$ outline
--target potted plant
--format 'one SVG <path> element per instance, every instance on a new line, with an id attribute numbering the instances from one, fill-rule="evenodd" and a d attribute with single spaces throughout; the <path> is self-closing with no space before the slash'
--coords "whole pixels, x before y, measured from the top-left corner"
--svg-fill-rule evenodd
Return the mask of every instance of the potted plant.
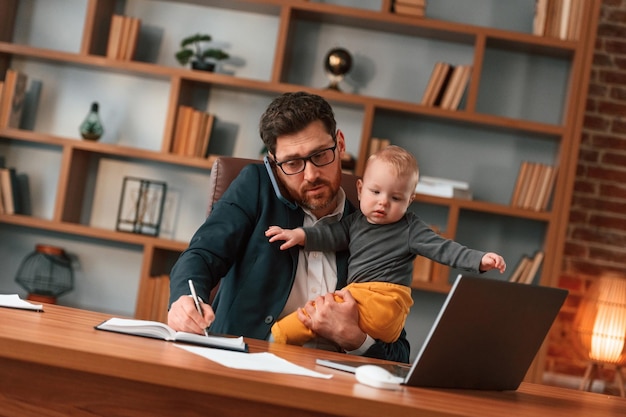
<path id="1" fill-rule="evenodd" d="M 180 42 L 181 49 L 177 52 L 175 56 L 178 62 L 182 65 L 186 65 L 190 62 L 193 69 L 197 69 L 209 71 L 213 71 L 217 61 L 229 58 L 229 54 L 218 48 L 207 48 L 206 43 L 211 41 L 212 37 L 207 34 L 199 34 L 199 33 L 185 38 Z"/>

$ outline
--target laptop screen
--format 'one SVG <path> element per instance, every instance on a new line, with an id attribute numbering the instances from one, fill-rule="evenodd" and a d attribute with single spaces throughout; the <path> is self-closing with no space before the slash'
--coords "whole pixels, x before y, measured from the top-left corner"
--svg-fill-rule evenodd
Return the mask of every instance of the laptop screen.
<path id="1" fill-rule="evenodd" d="M 407 385 L 425 387 L 456 388 L 495 390 L 516 390 L 523 379 L 567 296 L 566 290 L 556 288 L 516 283 L 487 278 L 460 275 L 456 280 L 443 305 L 405 381 Z"/>

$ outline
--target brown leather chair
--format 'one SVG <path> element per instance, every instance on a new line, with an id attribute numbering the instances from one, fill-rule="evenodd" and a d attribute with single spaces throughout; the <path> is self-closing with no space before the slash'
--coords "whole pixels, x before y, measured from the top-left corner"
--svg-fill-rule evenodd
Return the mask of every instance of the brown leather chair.
<path id="1" fill-rule="evenodd" d="M 211 211 L 213 204 L 218 200 L 241 170 L 245 166 L 252 163 L 263 163 L 259 160 L 231 157 L 218 157 L 215 161 L 212 167 L 209 186 L 209 205 L 207 213 L 208 215 Z M 358 208 L 358 199 L 356 185 L 357 176 L 345 173 L 342 176 L 342 186 L 348 199 Z"/>

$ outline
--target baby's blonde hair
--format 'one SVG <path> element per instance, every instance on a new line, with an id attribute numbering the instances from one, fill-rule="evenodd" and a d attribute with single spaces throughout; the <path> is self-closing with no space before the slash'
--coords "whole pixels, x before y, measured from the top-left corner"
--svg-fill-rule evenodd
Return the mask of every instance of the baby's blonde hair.
<path id="1" fill-rule="evenodd" d="M 417 161 L 411 153 L 403 148 L 395 145 L 390 145 L 377 151 L 368 158 L 365 169 L 366 169 L 371 162 L 377 159 L 390 164 L 394 169 L 399 177 L 405 177 L 413 181 L 413 188 L 416 188 L 419 178 L 419 169 Z"/>

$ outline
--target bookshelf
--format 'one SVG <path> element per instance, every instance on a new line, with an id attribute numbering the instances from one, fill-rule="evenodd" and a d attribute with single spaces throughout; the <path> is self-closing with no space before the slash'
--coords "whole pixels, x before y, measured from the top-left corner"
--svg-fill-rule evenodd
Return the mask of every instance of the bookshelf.
<path id="1" fill-rule="evenodd" d="M 571 194 L 600 1 L 586 0 L 576 40 L 533 35 L 534 0 L 505 5 L 493 0 L 475 0 L 454 8 L 444 0 L 427 4 L 423 18 L 394 13 L 392 1 L 207 0 L 171 1 L 139 0 L 71 0 L 73 20 L 49 9 L 56 1 L 38 0 L 27 2 L 0 0 L 0 78 L 10 67 L 24 71 L 32 80 L 42 80 L 43 87 L 34 128 L 0 128 L 0 152 L 7 164 L 29 174 L 34 192 L 32 215 L 0 215 L 0 240 L 16 239 L 17 245 L 0 247 L 8 260 L 30 250 L 30 241 L 20 244 L 22 236 L 47 237 L 66 245 L 79 240 L 121 257 L 128 269 L 114 269 L 119 281 L 134 287 L 125 293 L 125 302 L 134 298 L 132 314 L 141 319 L 163 318 L 164 283 L 169 270 L 207 210 L 203 192 L 217 154 L 256 158 L 262 146 L 257 133 L 258 118 L 273 96 L 288 91 L 304 90 L 321 94 L 332 103 L 356 161 L 355 172 L 361 174 L 372 138 L 384 138 L 415 153 L 423 175 L 469 181 L 473 196 L 472 200 L 419 195 L 413 209 L 445 235 L 472 247 L 501 252 L 509 262 L 508 278 L 523 253 L 545 253 L 536 283 L 554 285 L 559 272 Z M 114 216 L 120 191 L 121 171 L 166 181 L 178 196 L 171 234 L 154 237 L 115 232 Z M 214 39 L 226 39 L 232 60 L 216 73 L 193 71 L 174 62 L 179 41 L 191 31 L 204 31 L 207 24 Z M 436 62 L 472 66 L 464 92 L 456 110 L 420 104 Z M 553 166 L 557 171 L 550 201 L 536 210 L 510 204 L 522 160 Z M 207 158 L 175 153 L 179 106 L 189 106 L 214 116 Z M 141 21 L 133 59 L 107 57 L 110 22 L 114 15 L 133 16 Z M 355 72 L 348 73 L 342 93 L 323 89 L 328 83 L 322 68 L 324 54 L 339 43 L 355 54 Z M 98 142 L 80 141 L 77 128 L 92 101 L 99 99 L 106 135 Z M 456 272 L 433 264 L 430 280 L 415 280 L 416 289 L 446 293 Z M 89 258 L 83 255 L 83 273 L 106 281 L 106 274 L 90 269 Z M 485 6 L 503 17 L 485 22 Z M 118 288 L 106 288 L 104 293 L 116 299 Z M 73 80 L 83 80 L 91 89 L 80 89 Z M 83 306 L 98 306 L 95 294 Z M 9 271 L 0 281 L 12 281 Z M 45 161 L 33 167 L 28 160 Z"/>

